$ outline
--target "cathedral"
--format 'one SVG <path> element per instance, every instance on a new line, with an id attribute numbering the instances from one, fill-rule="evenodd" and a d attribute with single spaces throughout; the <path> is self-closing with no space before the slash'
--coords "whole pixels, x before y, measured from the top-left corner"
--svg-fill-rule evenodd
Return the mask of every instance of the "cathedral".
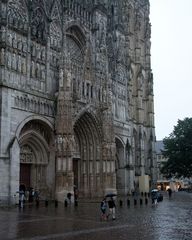
<path id="1" fill-rule="evenodd" d="M 149 18 L 149 0 L 1 0 L 0 5 L 0 173 L 0 203 L 13 203 L 15 194 L 21 185 L 25 185 L 26 189 L 33 188 L 38 190 L 42 199 L 55 199 L 62 201 L 68 192 L 73 193 L 74 189 L 78 189 L 79 198 L 90 198 L 101 197 L 110 192 L 125 196 L 136 189 L 140 189 L 139 180 L 142 176 L 146 176 L 151 187 L 156 180 L 155 141 L 153 79 L 150 60 L 151 36 L 151 26 Z"/>

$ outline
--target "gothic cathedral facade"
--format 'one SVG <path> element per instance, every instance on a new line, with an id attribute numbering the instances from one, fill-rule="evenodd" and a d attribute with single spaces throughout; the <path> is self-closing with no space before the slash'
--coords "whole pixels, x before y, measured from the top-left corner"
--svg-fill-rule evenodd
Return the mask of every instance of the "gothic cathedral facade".
<path id="1" fill-rule="evenodd" d="M 153 79 L 150 60 L 150 49 L 151 27 L 149 17 L 149 0 L 1 0 L 0 5 L 0 152 L 0 202 L 13 202 L 13 196 L 19 189 L 20 184 L 24 184 L 28 188 L 32 187 L 39 190 L 42 198 L 56 199 L 63 201 L 66 192 L 73 192 L 74 187 L 78 188 L 80 197 L 100 197 L 109 192 L 126 195 L 139 186 L 139 176 L 149 175 L 151 185 L 156 179 L 154 110 L 153 105 Z"/>

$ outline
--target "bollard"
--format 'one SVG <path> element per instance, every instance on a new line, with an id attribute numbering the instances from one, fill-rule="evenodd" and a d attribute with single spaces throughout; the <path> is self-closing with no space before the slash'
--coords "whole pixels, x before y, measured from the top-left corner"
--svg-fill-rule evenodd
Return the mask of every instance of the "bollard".
<path id="1" fill-rule="evenodd" d="M 148 202 L 148 199 L 146 197 L 145 199 L 145 203 L 147 206 Z"/>
<path id="2" fill-rule="evenodd" d="M 141 192 L 141 196 L 143 196 L 143 192 Z"/>
<path id="3" fill-rule="evenodd" d="M 119 200 L 119 204 L 121 208 L 123 205 L 123 201 L 121 200 Z"/>
<path id="4" fill-rule="evenodd" d="M 127 199 L 127 206 L 130 206 L 130 199 Z"/>
<path id="5" fill-rule="evenodd" d="M 148 199 L 150 197 L 150 193 L 148 193 Z"/>
<path id="6" fill-rule="evenodd" d="M 55 208 L 59 207 L 58 206 L 58 200 L 55 200 Z"/>
<path id="7" fill-rule="evenodd" d="M 140 197 L 140 205 L 142 205 L 143 201 Z"/>
<path id="8" fill-rule="evenodd" d="M 49 206 L 48 205 L 48 200 L 46 198 L 45 203 L 45 207 Z"/>
<path id="9" fill-rule="evenodd" d="M 146 198 L 147 194 L 147 193 L 145 192 L 144 194 Z"/>
<path id="10" fill-rule="evenodd" d="M 68 203 L 66 199 L 65 198 L 64 204 L 66 208 L 68 205 Z"/>
<path id="11" fill-rule="evenodd" d="M 134 199 L 134 205 L 137 205 L 137 201 L 138 200 Z"/>

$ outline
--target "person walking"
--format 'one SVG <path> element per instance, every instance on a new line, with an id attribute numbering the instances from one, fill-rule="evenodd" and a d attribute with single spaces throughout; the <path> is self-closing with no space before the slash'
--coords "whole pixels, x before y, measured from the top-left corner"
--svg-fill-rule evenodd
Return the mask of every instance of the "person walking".
<path id="1" fill-rule="evenodd" d="M 103 198 L 102 202 L 101 200 L 100 208 L 102 213 L 101 218 L 101 220 L 107 220 L 106 209 L 107 211 L 107 203 L 106 198 Z"/>
<path id="2" fill-rule="evenodd" d="M 116 208 L 116 205 L 114 200 L 112 196 L 108 202 L 109 210 L 108 218 L 111 214 L 112 215 L 112 219 L 115 220 L 116 218 L 116 214 L 115 216 L 116 210 L 115 212 Z"/>
<path id="3" fill-rule="evenodd" d="M 168 188 L 167 192 L 168 190 L 169 200 L 171 198 L 172 194 L 172 190 L 173 189 L 169 188 Z"/>
<path id="4" fill-rule="evenodd" d="M 151 193 L 152 205 L 157 206 L 158 200 L 158 195 L 159 193 L 157 189 L 155 189 L 151 191 Z"/>
<path id="5" fill-rule="evenodd" d="M 19 191 L 19 207 L 22 208 L 24 207 L 24 204 L 25 194 L 23 190 Z"/>

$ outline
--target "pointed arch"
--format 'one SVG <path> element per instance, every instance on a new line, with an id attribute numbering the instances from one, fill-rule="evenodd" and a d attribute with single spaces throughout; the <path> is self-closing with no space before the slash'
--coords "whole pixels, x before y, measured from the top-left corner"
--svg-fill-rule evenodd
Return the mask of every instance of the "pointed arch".
<path id="1" fill-rule="evenodd" d="M 10 0 L 8 3 L 8 9 L 7 18 L 8 26 L 11 26 L 16 28 L 20 30 L 25 30 L 26 32 L 28 28 L 27 27 L 29 20 L 28 9 L 25 0 Z"/>
<path id="2" fill-rule="evenodd" d="M 61 49 L 62 43 L 62 25 L 61 14 L 59 9 L 58 1 L 55 1 L 52 7 L 50 16 L 51 16 L 50 33 L 50 44 L 52 48 L 57 48 Z"/>
<path id="3" fill-rule="evenodd" d="M 116 161 L 117 159 L 116 165 L 116 169 L 122 168 L 125 164 L 125 153 L 124 148 L 125 150 L 125 145 L 123 141 L 120 137 L 116 136 L 115 135 L 116 151 Z"/>
<path id="4" fill-rule="evenodd" d="M 45 4 L 43 0 L 37 1 L 38 0 L 33 0 L 31 3 L 31 34 L 32 38 L 45 44 L 47 42 L 48 26 L 48 20 L 49 18 L 46 9 Z"/>
<path id="5" fill-rule="evenodd" d="M 99 195 L 103 194 L 103 190 L 101 187 L 102 176 L 102 172 L 103 166 L 102 167 L 101 146 L 101 137 L 99 133 L 98 128 L 93 116 L 88 112 L 84 112 L 76 121 L 74 125 L 74 129 L 75 137 L 77 141 L 79 148 L 80 154 L 80 158 L 78 161 L 78 171 L 79 177 L 78 187 L 81 195 L 89 197 L 96 196 L 96 191 Z M 74 178 L 75 180 L 75 175 Z"/>

